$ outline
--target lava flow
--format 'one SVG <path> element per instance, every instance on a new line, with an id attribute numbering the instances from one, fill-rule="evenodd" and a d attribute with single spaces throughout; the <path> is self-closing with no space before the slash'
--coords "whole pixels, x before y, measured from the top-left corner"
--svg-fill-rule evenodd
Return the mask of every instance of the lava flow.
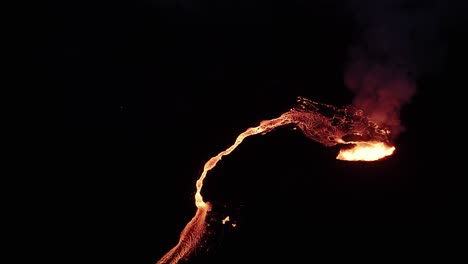
<path id="1" fill-rule="evenodd" d="M 357 142 L 353 143 L 353 147 L 347 149 L 343 148 L 340 151 L 336 159 L 342 160 L 353 161 L 373 161 L 381 159 L 384 157 L 392 155 L 395 149 L 395 147 L 386 144 L 382 142 Z"/>
<path id="2" fill-rule="evenodd" d="M 238 136 L 233 145 L 218 154 L 205 163 L 203 171 L 196 183 L 195 203 L 197 208 L 197 211 L 195 215 L 184 228 L 180 236 L 178 244 L 163 256 L 156 264 L 175 264 L 179 262 L 179 260 L 187 258 L 196 248 L 199 244 L 205 232 L 206 227 L 205 222 L 206 214 L 211 208 L 210 202 L 204 202 L 201 192 L 204 180 L 209 170 L 213 169 L 223 156 L 230 154 L 246 137 L 261 133 L 266 133 L 277 127 L 291 123 L 291 120 L 287 118 L 283 115 L 275 119 L 263 121 L 256 127 L 249 128 Z"/>
<path id="3" fill-rule="evenodd" d="M 389 139 L 390 131 L 369 120 L 362 111 L 351 107 L 339 108 L 329 105 L 312 101 L 305 98 L 298 97 L 298 106 L 276 118 L 262 121 L 258 126 L 249 128 L 240 134 L 232 145 L 206 162 L 200 177 L 196 183 L 195 204 L 197 208 L 196 214 L 187 224 L 180 235 L 179 242 L 159 260 L 156 264 L 177 264 L 180 260 L 187 259 L 200 245 L 206 230 L 206 217 L 211 208 L 211 204 L 204 201 L 201 192 L 207 173 L 216 166 L 223 156 L 229 155 L 247 137 L 258 134 L 265 134 L 280 126 L 292 124 L 299 128 L 307 137 L 326 146 L 333 146 L 339 144 L 344 144 L 353 146 L 352 148 L 342 149 L 337 158 L 341 160 L 362 161 L 378 160 L 393 153 L 395 147 L 391 145 Z"/>

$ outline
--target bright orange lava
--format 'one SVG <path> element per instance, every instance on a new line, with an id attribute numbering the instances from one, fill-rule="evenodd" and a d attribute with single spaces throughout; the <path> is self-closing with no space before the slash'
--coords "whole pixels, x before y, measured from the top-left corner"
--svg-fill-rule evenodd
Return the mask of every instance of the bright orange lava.
<path id="1" fill-rule="evenodd" d="M 239 134 L 234 143 L 230 147 L 211 158 L 204 165 L 203 171 L 196 183 L 195 204 L 197 208 L 196 214 L 187 224 L 180 235 L 179 242 L 159 260 L 156 264 L 177 264 L 182 259 L 187 259 L 199 246 L 203 240 L 206 230 L 207 225 L 205 221 L 207 214 L 212 208 L 210 203 L 204 201 L 201 192 L 204 180 L 206 178 L 208 171 L 212 170 L 223 157 L 230 154 L 247 137 L 258 134 L 265 134 L 280 126 L 294 124 L 302 130 L 306 136 L 327 146 L 332 146 L 338 144 L 353 144 L 354 147 L 340 151 L 337 159 L 353 161 L 363 160 L 368 161 L 378 160 L 393 153 L 395 147 L 386 145 L 380 140 L 385 139 L 387 134 L 381 132 L 384 130 L 376 130 L 377 127 L 370 123 L 357 112 L 352 112 L 340 110 L 328 105 L 320 105 L 328 110 L 335 111 L 336 115 L 332 117 L 325 117 L 320 113 L 316 103 L 306 100 L 303 108 L 296 108 L 289 111 L 276 118 L 262 121 L 258 126 L 249 128 Z M 376 131 L 373 135 L 375 141 L 361 142 L 345 142 L 340 138 L 350 131 L 342 130 L 348 127 L 347 119 L 345 117 L 351 118 L 353 126 L 357 132 L 367 131 L 364 128 L 370 128 Z M 223 224 L 229 220 L 229 218 L 224 218 Z M 336 125 L 337 120 L 341 122 Z M 235 227 L 235 223 L 231 225 Z"/>
<path id="2" fill-rule="evenodd" d="M 203 172 L 196 183 L 195 203 L 197 208 L 197 211 L 195 215 L 187 224 L 180 235 L 179 242 L 156 263 L 159 264 L 177 264 L 182 259 L 188 258 L 196 249 L 199 245 L 205 233 L 206 227 L 205 219 L 207 214 L 211 209 L 210 203 L 204 202 L 201 193 L 203 182 L 208 172 L 215 167 L 218 162 L 225 156 L 231 153 L 238 145 L 242 143 L 245 138 L 254 135 L 268 133 L 276 127 L 292 123 L 292 120 L 287 117 L 285 113 L 281 116 L 274 119 L 262 121 L 259 126 L 249 128 L 240 134 L 232 145 L 228 148 L 212 158 L 205 163 Z"/>
<path id="3" fill-rule="evenodd" d="M 392 155 L 395 149 L 395 146 L 390 146 L 382 142 L 355 142 L 352 148 L 345 149 L 341 149 L 336 159 L 342 160 L 353 161 L 375 161 L 384 158 L 384 157 Z"/>

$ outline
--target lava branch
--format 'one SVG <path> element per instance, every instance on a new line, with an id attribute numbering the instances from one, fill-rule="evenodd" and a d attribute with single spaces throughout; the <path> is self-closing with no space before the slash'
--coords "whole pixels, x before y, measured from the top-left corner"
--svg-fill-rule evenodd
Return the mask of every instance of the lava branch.
<path id="1" fill-rule="evenodd" d="M 228 155 L 238 147 L 243 141 L 246 138 L 253 135 L 267 133 L 279 126 L 290 124 L 291 120 L 287 118 L 285 114 L 275 119 L 262 121 L 259 126 L 249 128 L 243 132 L 236 138 L 235 143 L 225 150 L 221 152 L 217 155 L 213 157 L 204 165 L 204 169 L 199 179 L 197 180 L 196 185 L 197 190 L 195 195 L 196 207 L 205 206 L 201 193 L 202 186 L 208 172 L 215 167 L 222 157 Z"/>
<path id="2" fill-rule="evenodd" d="M 197 211 L 195 215 L 187 224 L 181 233 L 178 244 L 163 256 L 156 264 L 177 264 L 179 260 L 185 258 L 196 249 L 205 232 L 206 228 L 205 220 L 207 213 L 211 210 L 211 206 L 209 202 L 204 202 L 201 193 L 204 180 L 206 177 L 208 172 L 215 167 L 222 157 L 228 155 L 238 147 L 243 141 L 247 137 L 258 134 L 265 134 L 277 127 L 292 123 L 291 119 L 287 118 L 286 113 L 281 116 L 274 119 L 262 121 L 259 126 L 249 128 L 240 134 L 232 145 L 228 148 L 212 158 L 205 163 L 203 171 L 196 183 L 195 203 L 197 208 Z"/>

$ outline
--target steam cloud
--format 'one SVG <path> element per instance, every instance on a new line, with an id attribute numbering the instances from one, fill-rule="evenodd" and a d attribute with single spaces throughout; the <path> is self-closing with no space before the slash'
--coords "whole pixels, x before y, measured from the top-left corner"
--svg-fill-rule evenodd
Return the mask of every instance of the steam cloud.
<path id="1" fill-rule="evenodd" d="M 355 17 L 358 38 L 350 50 L 350 61 L 346 68 L 344 78 L 345 84 L 355 95 L 352 105 L 365 111 L 371 119 L 384 125 L 391 130 L 393 139 L 401 133 L 404 129 L 401 124 L 400 117 L 402 107 L 410 102 L 417 92 L 416 83 L 418 76 L 433 68 L 441 55 L 441 44 L 438 38 L 441 16 L 445 10 L 443 1 L 437 1 L 371 0 L 350 0 L 351 8 Z"/>

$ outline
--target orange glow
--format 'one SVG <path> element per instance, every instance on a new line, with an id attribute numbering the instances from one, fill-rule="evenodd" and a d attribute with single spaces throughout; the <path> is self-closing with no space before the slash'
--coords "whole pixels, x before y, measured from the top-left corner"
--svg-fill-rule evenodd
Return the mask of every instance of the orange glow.
<path id="1" fill-rule="evenodd" d="M 187 224 L 180 235 L 179 242 L 159 260 L 158 259 L 157 264 L 177 264 L 180 260 L 188 258 L 197 248 L 201 242 L 206 230 L 206 225 L 205 221 L 207 214 L 211 209 L 211 204 L 204 201 L 201 192 L 204 180 L 206 177 L 208 172 L 215 167 L 222 157 L 228 155 L 237 148 L 238 145 L 242 143 L 245 138 L 254 135 L 267 133 L 277 127 L 292 123 L 293 121 L 284 114 L 279 117 L 274 119 L 262 121 L 258 126 L 249 128 L 240 134 L 238 136 L 235 141 L 230 147 L 211 158 L 205 163 L 203 171 L 196 183 L 195 204 L 197 208 L 197 211 L 195 215 Z M 223 224 L 227 221 L 229 221 L 229 216 L 223 220 Z M 235 227 L 235 223 L 231 226 Z"/>
<path id="2" fill-rule="evenodd" d="M 333 146 L 337 144 L 354 144 L 353 148 L 340 151 L 337 159 L 358 161 L 359 160 L 373 161 L 392 154 L 396 147 L 386 145 L 381 142 L 388 142 L 388 131 L 381 128 L 363 116 L 361 112 L 351 109 L 339 109 L 333 106 L 315 102 L 299 97 L 299 106 L 294 108 L 278 117 L 273 119 L 261 121 L 258 126 L 249 128 L 239 134 L 232 145 L 209 159 L 204 165 L 202 173 L 196 182 L 195 203 L 197 210 L 195 215 L 187 224 L 181 233 L 178 243 L 161 258 L 156 264 L 178 264 L 181 260 L 185 260 L 201 246 L 207 229 L 206 218 L 212 207 L 210 203 L 204 201 L 201 193 L 204 181 L 208 172 L 214 168 L 221 159 L 236 149 L 247 137 L 258 134 L 263 135 L 273 130 L 277 127 L 293 124 L 295 129 L 299 128 L 307 137 L 321 143 L 326 146 Z M 373 140 L 366 142 L 346 142 L 341 138 L 349 134 L 364 136 Z M 225 224 L 230 221 L 229 215 L 221 222 Z M 236 223 L 231 223 L 232 227 L 236 227 Z"/>
<path id="3" fill-rule="evenodd" d="M 390 146 L 382 142 L 356 142 L 352 148 L 346 149 L 341 149 L 336 159 L 350 161 L 373 161 L 381 159 L 387 156 L 392 155 L 395 149 L 395 146 Z"/>

